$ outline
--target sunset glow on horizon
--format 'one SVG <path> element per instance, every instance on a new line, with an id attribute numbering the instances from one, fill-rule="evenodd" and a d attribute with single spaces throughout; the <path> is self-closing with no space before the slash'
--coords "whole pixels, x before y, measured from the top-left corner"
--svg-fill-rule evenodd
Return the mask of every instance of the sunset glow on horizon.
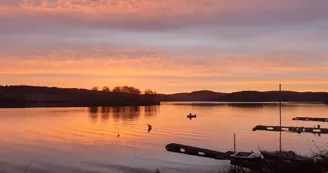
<path id="1" fill-rule="evenodd" d="M 187 92 L 206 89 L 221 92 L 230 92 L 244 90 L 276 90 L 279 83 L 283 84 L 284 89 L 298 91 L 328 91 L 328 0 L 278 0 L 272 1 L 252 0 L 87 0 L 0 0 L 0 85 L 35 85 L 80 88 L 91 88 L 95 86 L 106 86 L 113 87 L 123 85 L 134 86 L 141 89 L 152 89 L 160 93 Z"/>

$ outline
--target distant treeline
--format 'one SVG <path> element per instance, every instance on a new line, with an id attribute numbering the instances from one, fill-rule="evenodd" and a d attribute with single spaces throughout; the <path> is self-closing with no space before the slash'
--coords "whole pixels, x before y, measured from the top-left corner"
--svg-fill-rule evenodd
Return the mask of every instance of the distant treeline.
<path id="1" fill-rule="evenodd" d="M 116 87 L 111 91 L 104 87 L 103 90 L 95 90 L 95 88 L 92 90 L 72 88 L 41 87 L 39 86 L 0 86 L 0 107 L 13 107 L 56 106 L 127 106 L 150 105 L 156 105 L 160 103 L 159 99 L 156 96 L 154 91 L 147 90 L 141 94 L 141 91 L 137 88 L 125 86 L 120 87 Z"/>
<path id="2" fill-rule="evenodd" d="M 265 92 L 251 91 L 244 91 L 240 92 L 236 92 L 224 95 L 217 100 L 222 101 L 229 101 L 234 102 L 238 101 L 245 102 L 267 102 L 288 101 L 293 101 L 312 102 L 322 102 L 328 99 L 328 93 L 326 92 L 304 92 L 282 91 L 283 92 L 275 91 L 269 91 Z"/>
<path id="3" fill-rule="evenodd" d="M 244 91 L 229 93 L 222 93 L 205 90 L 188 93 L 166 94 L 157 94 L 155 91 L 149 90 L 142 91 L 134 87 L 126 86 L 119 86 L 112 89 L 108 87 L 95 87 L 90 90 L 86 89 L 70 88 L 42 87 L 38 86 L 0 86 L 0 107 L 11 107 L 56 106 L 127 106 L 156 105 L 160 104 L 160 101 L 209 101 L 232 102 L 267 102 L 288 101 L 317 102 L 324 102 L 328 104 L 328 92 L 315 92 L 271 91 L 264 92 L 254 91 Z"/>
<path id="4" fill-rule="evenodd" d="M 161 100 L 164 101 L 218 101 L 219 97 L 226 95 L 225 93 L 222 93 L 205 90 L 201 90 L 203 91 L 196 91 L 189 93 L 179 93 L 173 94 L 161 95 Z"/>
<path id="5" fill-rule="evenodd" d="M 155 91 L 151 90 L 148 89 L 143 92 L 137 88 L 129 86 L 117 86 L 112 89 L 108 88 L 110 87 L 104 86 L 104 88 L 103 86 L 101 90 L 99 87 L 93 87 L 92 90 L 95 91 L 111 92 L 122 93 L 127 93 L 136 95 L 140 95 L 142 93 L 146 95 L 149 94 L 147 95 L 151 95 L 158 94 Z"/>
<path id="6" fill-rule="evenodd" d="M 328 92 L 304 92 L 282 91 L 283 92 L 275 91 L 260 92 L 258 91 L 244 91 L 229 93 L 222 93 L 203 90 L 205 91 L 197 91 L 189 93 L 182 93 L 166 95 L 162 95 L 161 98 L 162 101 L 210 101 L 233 102 L 267 102 L 288 101 L 292 101 L 313 102 L 324 102 L 328 103 Z"/>

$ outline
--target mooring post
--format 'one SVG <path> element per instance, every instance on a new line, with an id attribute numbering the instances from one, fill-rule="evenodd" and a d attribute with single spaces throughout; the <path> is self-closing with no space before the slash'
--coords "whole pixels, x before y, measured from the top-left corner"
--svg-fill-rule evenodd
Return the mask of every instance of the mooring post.
<path id="1" fill-rule="evenodd" d="M 236 134 L 234 134 L 234 152 L 236 155 Z"/>
<path id="2" fill-rule="evenodd" d="M 280 83 L 279 86 L 279 110 L 280 120 L 279 118 L 280 122 L 279 120 L 280 126 L 280 132 L 279 147 L 281 153 L 282 150 L 282 143 L 281 145 L 282 141 L 281 133 L 282 129 L 282 92 L 281 94 L 282 89 L 282 85 Z"/>
<path id="3" fill-rule="evenodd" d="M 279 104 L 280 118 L 280 128 L 282 125 L 282 108 L 281 110 L 282 104 L 281 106 L 282 102 L 281 99 L 282 101 L 282 92 L 281 94 L 282 89 L 282 85 L 280 83 L 279 85 Z"/>

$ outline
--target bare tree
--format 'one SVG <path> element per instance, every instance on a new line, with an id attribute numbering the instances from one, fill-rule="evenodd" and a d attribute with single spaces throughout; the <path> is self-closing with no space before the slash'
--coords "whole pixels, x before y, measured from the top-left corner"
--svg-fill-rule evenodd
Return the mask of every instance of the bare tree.
<path id="1" fill-rule="evenodd" d="M 106 86 L 105 85 L 102 89 L 103 92 L 110 92 L 110 88 Z"/>
<path id="2" fill-rule="evenodd" d="M 134 87 L 124 86 L 116 86 L 118 87 L 114 87 L 112 91 L 115 92 L 119 92 L 132 94 L 139 95 L 141 94 L 141 91 L 138 89 Z"/>
<path id="3" fill-rule="evenodd" d="M 99 89 L 99 87 L 95 86 L 91 89 L 94 91 L 98 91 Z"/>
<path id="4" fill-rule="evenodd" d="M 115 92 L 122 92 L 121 89 L 121 87 L 119 86 L 117 86 L 113 88 L 112 91 Z"/>
<path id="5" fill-rule="evenodd" d="M 144 94 L 147 95 L 156 95 L 158 93 L 152 90 L 147 89 L 147 90 L 144 91 Z"/>

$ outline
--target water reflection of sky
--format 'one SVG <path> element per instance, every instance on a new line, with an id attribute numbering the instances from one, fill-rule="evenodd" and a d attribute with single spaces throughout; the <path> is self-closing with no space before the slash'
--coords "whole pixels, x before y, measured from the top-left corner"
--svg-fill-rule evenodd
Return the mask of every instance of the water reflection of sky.
<path id="1" fill-rule="evenodd" d="M 166 152 L 164 146 L 170 143 L 178 143 L 221 151 L 233 150 L 233 134 L 236 133 L 237 145 L 237 151 L 256 151 L 260 147 L 269 150 L 277 150 L 279 146 L 279 133 L 262 131 L 253 132 L 252 128 L 257 125 L 279 125 L 279 107 L 275 102 L 269 105 L 257 103 L 252 105 L 238 103 L 233 105 L 226 103 L 181 103 L 176 104 L 172 103 L 164 103 L 160 106 L 140 107 L 101 107 L 79 108 L 40 108 L 18 109 L 0 109 L 0 149 L 0 172 L 4 169 L 19 171 L 31 160 L 37 158 L 36 167 L 32 167 L 31 172 L 39 173 L 40 169 L 44 172 L 66 172 L 74 172 L 72 165 L 79 168 L 78 172 L 102 172 L 107 173 L 117 169 L 122 172 L 137 171 L 143 169 L 153 173 L 157 166 L 167 173 L 184 172 L 218 172 L 218 168 L 224 164 L 223 162 Z M 282 120 L 284 125 L 312 127 L 319 124 L 324 128 L 328 127 L 327 123 L 292 121 L 292 117 L 301 116 L 327 117 L 328 106 L 322 104 L 284 103 Z M 327 148 L 327 135 L 316 136 L 311 134 L 282 133 L 282 149 L 287 150 L 293 150 L 305 155 L 311 155 L 316 149 L 312 142 L 313 139 L 320 148 Z M 197 118 L 192 120 L 185 118 L 188 113 L 197 114 Z M 149 133 L 147 124 L 152 124 L 152 129 Z"/>

